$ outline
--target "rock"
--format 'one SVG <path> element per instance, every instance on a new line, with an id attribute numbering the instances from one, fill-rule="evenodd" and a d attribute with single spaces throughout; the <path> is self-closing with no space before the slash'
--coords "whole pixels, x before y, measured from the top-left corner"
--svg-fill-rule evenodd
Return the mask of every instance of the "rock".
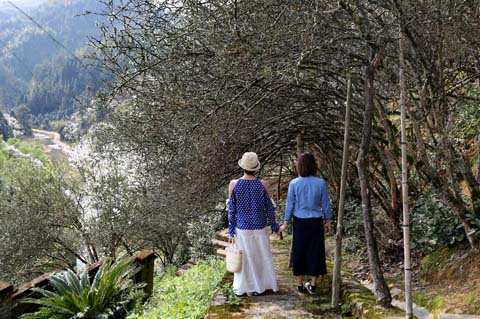
<path id="1" fill-rule="evenodd" d="M 222 306 L 226 304 L 227 303 L 227 299 L 225 295 L 219 294 L 213 300 L 211 304 L 211 306 Z"/>
<path id="2" fill-rule="evenodd" d="M 390 292 L 392 297 L 397 297 L 395 296 L 402 295 L 404 293 L 401 289 L 395 287 L 391 289 Z"/>

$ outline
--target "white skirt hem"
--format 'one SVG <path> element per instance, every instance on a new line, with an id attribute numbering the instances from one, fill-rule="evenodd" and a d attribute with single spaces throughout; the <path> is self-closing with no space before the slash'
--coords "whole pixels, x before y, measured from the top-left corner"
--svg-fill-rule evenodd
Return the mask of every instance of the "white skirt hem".
<path id="1" fill-rule="evenodd" d="M 276 276 L 270 246 L 270 239 L 268 233 L 267 228 L 256 230 L 248 230 L 236 229 L 236 243 L 238 248 L 242 250 L 242 271 L 234 274 L 233 290 L 235 294 L 240 295 L 247 293 L 256 293 L 260 294 L 268 290 L 278 291 Z"/>

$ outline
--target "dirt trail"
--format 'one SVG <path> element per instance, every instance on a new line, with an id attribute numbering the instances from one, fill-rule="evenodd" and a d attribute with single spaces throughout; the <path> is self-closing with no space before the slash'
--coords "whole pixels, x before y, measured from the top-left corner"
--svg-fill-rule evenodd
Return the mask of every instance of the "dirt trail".
<path id="1" fill-rule="evenodd" d="M 66 154 L 68 154 L 71 150 L 70 146 L 65 143 L 61 141 L 61 137 L 59 133 L 57 132 L 48 131 L 36 129 L 32 129 L 33 133 L 47 135 L 52 137 L 53 139 L 53 144 L 58 146 L 61 151 Z"/>

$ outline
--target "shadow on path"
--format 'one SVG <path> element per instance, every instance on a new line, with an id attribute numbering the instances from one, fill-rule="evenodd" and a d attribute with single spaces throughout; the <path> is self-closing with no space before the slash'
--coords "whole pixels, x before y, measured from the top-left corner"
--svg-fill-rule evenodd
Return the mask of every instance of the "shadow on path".
<path id="1" fill-rule="evenodd" d="M 271 244 L 279 289 L 277 293 L 268 291 L 262 296 L 240 297 L 241 302 L 239 306 L 231 306 L 226 303 L 226 297 L 219 295 L 213 302 L 205 319 L 251 318 L 349 318 L 334 313 L 330 307 L 330 298 L 331 268 L 328 273 L 318 284 L 318 291 L 316 295 L 300 294 L 296 291 L 295 280 L 290 269 L 288 267 L 289 245 L 289 241 L 285 240 L 281 240 L 275 235 L 271 235 Z M 231 286 L 233 276 L 227 275 L 225 282 Z"/>

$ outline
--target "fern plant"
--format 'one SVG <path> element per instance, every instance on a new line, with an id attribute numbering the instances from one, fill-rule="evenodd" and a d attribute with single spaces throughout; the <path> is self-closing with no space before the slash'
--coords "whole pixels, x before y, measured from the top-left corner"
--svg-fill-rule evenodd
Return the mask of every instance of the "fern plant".
<path id="1" fill-rule="evenodd" d="M 139 285 L 134 283 L 133 276 L 141 269 L 133 264 L 133 261 L 112 263 L 112 261 L 106 261 L 99 269 L 91 283 L 86 269 L 79 278 L 73 271 L 69 270 L 61 274 L 55 275 L 50 278 L 50 282 L 53 288 L 53 291 L 37 288 L 31 289 L 42 296 L 38 299 L 28 298 L 22 302 L 40 305 L 38 312 L 23 315 L 22 319 L 74 319 L 78 318 L 89 319 L 98 319 L 121 318 L 126 314 L 130 303 L 140 295 L 136 292 L 144 285 Z"/>

